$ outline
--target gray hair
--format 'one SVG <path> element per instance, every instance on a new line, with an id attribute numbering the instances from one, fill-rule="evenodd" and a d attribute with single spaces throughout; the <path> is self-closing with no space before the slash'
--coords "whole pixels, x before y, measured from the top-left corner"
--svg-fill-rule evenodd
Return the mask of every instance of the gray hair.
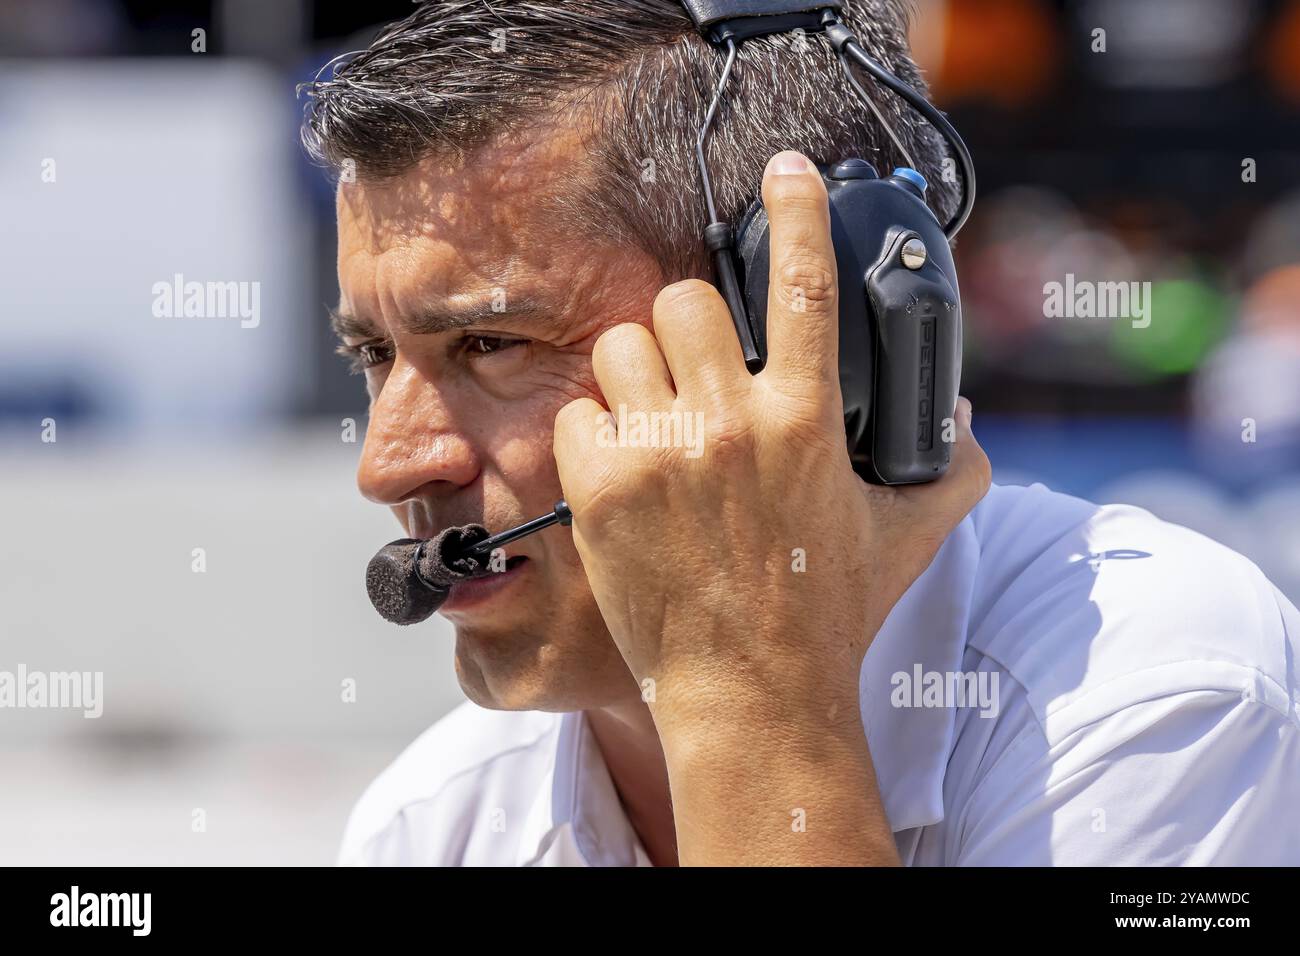
<path id="1" fill-rule="evenodd" d="M 695 160 L 695 139 L 722 71 L 724 56 L 699 35 L 682 6 L 672 0 L 431 0 L 381 31 L 367 49 L 338 59 L 305 90 L 302 141 L 315 162 L 337 169 L 349 159 L 363 179 L 398 176 L 429 155 L 466 156 L 501 133 L 547 124 L 581 124 L 589 147 L 582 187 L 553 200 L 562 211 L 612 242 L 641 246 L 658 261 L 669 279 L 709 274 L 701 237 L 707 218 Z M 757 194 L 767 159 L 783 149 L 796 149 L 819 164 L 859 155 L 885 171 L 905 161 L 879 120 L 857 100 L 830 47 L 819 35 L 781 34 L 744 42 L 706 148 L 720 216 L 734 225 Z M 911 0 L 845 0 L 843 18 L 868 53 L 917 90 L 927 90 L 906 45 Z M 945 154 L 941 137 L 900 100 L 864 77 L 867 93 L 932 185 L 929 202 L 943 222 L 956 206 L 957 184 L 941 174 Z"/>

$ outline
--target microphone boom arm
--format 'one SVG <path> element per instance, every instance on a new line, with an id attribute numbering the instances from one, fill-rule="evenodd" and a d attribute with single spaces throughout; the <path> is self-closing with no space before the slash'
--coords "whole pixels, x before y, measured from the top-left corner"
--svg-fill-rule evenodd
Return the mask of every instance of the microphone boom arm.
<path id="1" fill-rule="evenodd" d="M 515 527 L 491 536 L 466 549 L 465 555 L 486 555 L 498 548 L 557 523 L 563 526 L 571 525 L 573 516 L 565 500 L 561 499 L 554 507 L 552 513 L 540 516 Z"/>

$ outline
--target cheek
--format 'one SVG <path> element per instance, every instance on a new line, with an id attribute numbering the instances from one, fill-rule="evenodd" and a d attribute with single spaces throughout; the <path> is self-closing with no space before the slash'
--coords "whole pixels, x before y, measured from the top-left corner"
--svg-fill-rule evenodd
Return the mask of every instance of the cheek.
<path id="1" fill-rule="evenodd" d="M 460 380 L 471 387 L 452 415 L 466 442 L 477 449 L 482 461 L 482 478 L 490 514 L 494 510 L 502 516 L 513 513 L 520 521 L 534 516 L 558 500 L 558 480 L 553 453 L 554 420 L 560 408 L 569 402 L 576 385 L 552 361 L 545 368 L 538 364 L 503 387 L 493 387 L 483 382 L 481 376 L 464 375 Z"/>
<path id="2" fill-rule="evenodd" d="M 563 496 L 553 452 L 554 420 L 560 409 L 577 398 L 598 396 L 588 356 L 571 355 L 551 365 L 544 377 L 532 376 L 533 391 L 526 397 L 503 403 L 494 411 L 498 424 L 491 442 L 495 447 L 493 471 L 503 487 L 503 497 L 512 500 L 520 521 L 545 513 Z M 527 549 L 545 554 L 545 573 L 568 590 L 570 578 L 585 582 L 585 573 L 568 528 L 544 530 Z"/>
<path id="3" fill-rule="evenodd" d="M 552 450 L 555 418 L 561 409 L 574 400 L 591 397 L 599 400 L 601 396 L 592 371 L 590 353 L 571 352 L 564 354 L 555 354 L 540 362 L 521 383 L 526 385 L 526 390 L 501 403 L 499 415 L 504 421 L 503 433 L 509 434 L 511 439 L 542 447 L 553 465 Z"/>
<path id="4" fill-rule="evenodd" d="M 526 398 L 501 404 L 491 413 L 497 418 L 492 443 L 497 449 L 497 464 L 502 476 L 522 493 L 519 481 L 537 482 L 544 486 L 543 493 L 548 495 L 557 492 L 559 486 L 553 452 L 554 424 L 558 412 L 571 401 L 592 394 L 584 383 L 557 375 L 553 381 L 538 383 Z"/>

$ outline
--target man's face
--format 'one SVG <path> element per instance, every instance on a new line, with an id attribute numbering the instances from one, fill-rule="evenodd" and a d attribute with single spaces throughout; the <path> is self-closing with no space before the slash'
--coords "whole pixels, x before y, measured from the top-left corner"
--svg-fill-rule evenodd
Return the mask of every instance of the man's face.
<path id="1" fill-rule="evenodd" d="M 462 164 L 430 159 L 391 182 L 341 184 L 337 197 L 340 330 L 348 346 L 359 346 L 370 400 L 369 425 L 357 478 L 363 495 L 391 507 L 409 537 L 427 538 L 447 526 L 477 522 L 496 532 L 549 511 L 562 495 L 552 452 L 553 421 L 560 407 L 583 396 L 602 398 L 591 374 L 591 351 L 602 330 L 620 322 L 649 322 L 651 304 L 663 283 L 659 269 L 644 252 L 587 241 L 548 212 L 544 198 L 579 189 L 581 145 L 572 137 L 562 135 L 523 143 L 490 145 Z M 456 590 L 441 612 L 456 625 L 456 673 L 467 696 L 483 706 L 505 709 L 573 710 L 601 706 L 639 693 L 605 628 L 568 530 L 555 527 L 506 547 L 510 570 Z"/>

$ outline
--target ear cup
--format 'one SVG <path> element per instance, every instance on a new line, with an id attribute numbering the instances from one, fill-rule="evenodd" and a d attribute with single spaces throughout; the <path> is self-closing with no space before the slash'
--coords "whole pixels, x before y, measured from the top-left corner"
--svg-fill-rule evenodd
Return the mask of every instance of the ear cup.
<path id="1" fill-rule="evenodd" d="M 848 447 L 852 455 L 867 444 L 867 430 L 872 399 L 873 352 L 869 320 L 861 281 L 851 277 L 862 272 L 847 237 L 845 225 L 832 202 L 832 236 L 836 251 L 840 306 L 839 373 Z M 765 361 L 767 357 L 766 327 L 770 266 L 769 244 L 770 224 L 761 201 L 755 201 L 742 217 L 737 235 L 737 257 L 749 320 Z"/>
<path id="2" fill-rule="evenodd" d="M 850 159 L 825 174 L 839 286 L 839 375 L 848 449 L 856 470 L 865 480 L 882 485 L 934 480 L 946 470 L 951 446 L 941 440 L 942 421 L 953 414 L 960 376 L 961 323 L 956 274 L 947 240 L 913 179 L 897 176 L 879 180 L 868 164 Z M 737 230 L 736 255 L 748 318 L 765 361 L 767 356 L 766 326 L 770 263 L 768 219 L 760 201 L 748 208 Z M 927 253 L 920 266 L 905 263 L 900 250 L 910 239 L 922 243 Z"/>

